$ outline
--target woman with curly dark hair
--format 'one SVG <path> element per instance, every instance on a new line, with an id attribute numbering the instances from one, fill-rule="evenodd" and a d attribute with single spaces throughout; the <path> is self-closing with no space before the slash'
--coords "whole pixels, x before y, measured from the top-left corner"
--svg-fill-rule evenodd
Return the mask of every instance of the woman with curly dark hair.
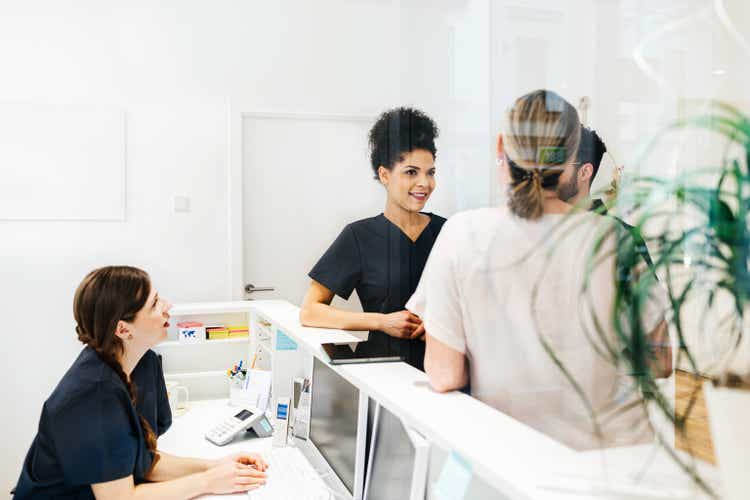
<path id="1" fill-rule="evenodd" d="M 396 354 L 416 368 L 423 370 L 424 348 L 424 329 L 419 317 L 405 310 L 405 304 L 417 286 L 428 256 L 445 220 L 439 216 L 421 211 L 435 188 L 435 140 L 440 132 L 433 120 L 419 110 L 401 107 L 387 111 L 380 116 L 369 133 L 370 162 L 374 177 L 384 186 L 386 193 L 385 209 L 380 215 L 348 224 L 308 275 L 312 281 L 303 303 L 299 320 L 307 326 L 370 331 L 369 340 L 363 348 L 375 354 Z M 335 294 L 347 300 L 355 289 L 365 312 L 359 313 L 339 310 L 330 305 Z"/>
<path id="2" fill-rule="evenodd" d="M 157 357 L 150 348 L 166 339 L 170 304 L 152 288 L 148 274 L 138 268 L 119 266 L 100 268 L 88 274 L 78 288 L 74 300 L 74 314 L 78 339 L 86 345 L 44 405 L 37 434 L 26 457 L 15 493 L 14 499 L 52 499 L 65 498 L 88 499 L 184 499 L 210 493 L 216 494 L 246 491 L 264 483 L 266 464 L 257 454 L 237 454 L 218 460 L 203 460 L 172 456 L 157 450 L 157 436 L 163 434 L 172 423 L 162 370 Z"/>

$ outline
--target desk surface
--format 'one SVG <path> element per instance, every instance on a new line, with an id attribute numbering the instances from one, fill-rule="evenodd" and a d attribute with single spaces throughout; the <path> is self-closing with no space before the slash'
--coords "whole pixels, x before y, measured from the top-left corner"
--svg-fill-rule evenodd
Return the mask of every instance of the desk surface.
<path id="1" fill-rule="evenodd" d="M 271 451 L 273 447 L 273 438 L 259 438 L 250 434 L 242 434 L 226 445 L 220 446 L 215 445 L 206 440 L 204 436 L 209 429 L 229 416 L 234 415 L 241 409 L 236 406 L 231 406 L 228 399 L 193 401 L 188 406 L 188 410 L 180 416 L 174 418 L 172 426 L 166 433 L 159 438 L 158 449 L 168 453 L 180 456 L 210 459 L 215 459 L 239 452 L 253 452 L 265 454 Z M 331 490 L 342 492 L 343 486 L 336 479 L 324 474 L 323 480 Z M 228 495 L 205 495 L 197 498 L 208 499 L 247 498 L 246 492 Z M 324 470 L 324 466 L 308 456 L 304 445 L 300 448 L 315 470 Z"/>
<path id="2" fill-rule="evenodd" d="M 167 453 L 181 456 L 214 459 L 223 457 L 240 451 L 264 453 L 270 451 L 272 447 L 272 438 L 254 438 L 244 439 L 238 438 L 234 441 L 224 446 L 217 446 L 207 441 L 204 437 L 208 429 L 217 424 L 228 416 L 236 414 L 240 408 L 228 405 L 228 400 L 210 400 L 189 403 L 188 409 L 183 415 L 174 418 L 172 426 L 158 441 L 158 448 Z M 229 495 L 207 495 L 198 498 L 207 499 L 247 498 L 245 493 Z"/>

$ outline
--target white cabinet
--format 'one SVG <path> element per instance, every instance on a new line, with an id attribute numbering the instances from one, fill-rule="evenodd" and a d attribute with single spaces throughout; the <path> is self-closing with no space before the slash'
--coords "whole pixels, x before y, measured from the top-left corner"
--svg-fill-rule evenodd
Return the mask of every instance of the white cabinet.
<path id="1" fill-rule="evenodd" d="M 272 403 L 279 397 L 291 397 L 293 392 L 292 380 L 296 377 L 312 377 L 312 356 L 309 351 L 296 344 L 295 335 L 309 336 L 318 345 L 323 342 L 355 342 L 361 340 L 354 333 L 337 330 L 302 327 L 299 322 L 299 308 L 288 302 L 280 300 L 246 301 L 182 304 L 174 305 L 170 312 L 171 316 L 168 340 L 153 349 L 162 355 L 165 378 L 177 381 L 188 388 L 191 401 L 207 399 L 229 398 L 228 369 L 241 360 L 247 368 L 255 357 L 255 369 L 272 371 Z M 244 325 L 249 326 L 249 337 L 186 343 L 177 342 L 177 323 L 185 321 L 199 321 L 205 324 Z"/>
<path id="2" fill-rule="evenodd" d="M 166 380 L 175 380 L 188 388 L 191 400 L 215 399 L 228 397 L 229 390 L 227 370 L 242 360 L 244 367 L 248 362 L 250 340 L 255 333 L 250 326 L 250 337 L 208 340 L 192 343 L 178 342 L 177 337 L 177 323 L 188 321 L 199 321 L 207 325 L 251 325 L 250 317 L 251 301 L 238 301 L 236 302 L 216 302 L 175 304 L 170 311 L 170 326 L 168 332 L 168 340 L 158 345 L 154 349 L 161 357 Z"/>

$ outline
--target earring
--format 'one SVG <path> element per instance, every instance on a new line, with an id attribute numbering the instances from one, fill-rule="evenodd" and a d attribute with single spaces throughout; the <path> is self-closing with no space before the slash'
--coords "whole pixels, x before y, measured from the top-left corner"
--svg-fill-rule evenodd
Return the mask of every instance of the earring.
<path id="1" fill-rule="evenodd" d="M 131 334 L 129 334 L 127 338 L 129 339 L 127 340 L 131 340 L 133 339 L 133 335 Z"/>

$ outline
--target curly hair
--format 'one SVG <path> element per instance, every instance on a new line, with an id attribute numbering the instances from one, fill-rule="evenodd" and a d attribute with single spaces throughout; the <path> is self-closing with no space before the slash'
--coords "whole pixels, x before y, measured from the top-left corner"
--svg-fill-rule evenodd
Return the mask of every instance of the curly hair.
<path id="1" fill-rule="evenodd" d="M 433 120 L 420 110 L 407 107 L 399 107 L 387 111 L 381 114 L 369 133 L 370 161 L 375 180 L 379 179 L 378 170 L 381 165 L 390 170 L 399 161 L 403 161 L 403 155 L 418 149 L 429 151 L 435 159 L 437 151 L 435 141 L 439 134 L 439 129 Z"/>

